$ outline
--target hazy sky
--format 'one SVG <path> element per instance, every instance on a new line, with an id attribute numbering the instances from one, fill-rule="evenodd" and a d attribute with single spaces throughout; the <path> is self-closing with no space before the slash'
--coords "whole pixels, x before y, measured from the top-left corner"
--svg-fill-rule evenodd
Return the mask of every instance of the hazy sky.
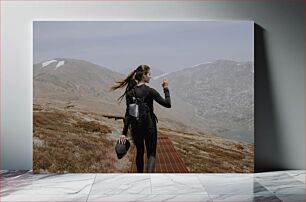
<path id="1" fill-rule="evenodd" d="M 226 59 L 244 62 L 245 61 L 253 61 L 254 47 L 254 35 L 253 22 L 249 21 L 37 21 L 33 22 L 34 64 L 56 58 L 72 58 L 81 59 L 118 71 L 122 71 L 135 68 L 140 64 L 148 64 L 152 69 L 157 68 L 165 72 L 172 71 L 219 59 Z"/>

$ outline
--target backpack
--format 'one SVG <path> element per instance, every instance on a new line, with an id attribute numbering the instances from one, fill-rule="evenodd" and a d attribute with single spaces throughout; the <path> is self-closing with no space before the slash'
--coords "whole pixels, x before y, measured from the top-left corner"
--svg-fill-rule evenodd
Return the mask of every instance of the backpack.
<path id="1" fill-rule="evenodd" d="M 145 121 L 150 114 L 150 109 L 148 105 L 144 102 L 145 100 L 145 99 L 149 93 L 142 98 L 139 98 L 136 96 L 135 89 L 132 89 L 133 96 L 132 99 L 132 103 L 129 104 L 129 115 L 134 119 L 135 119 L 138 124 L 140 124 Z"/>

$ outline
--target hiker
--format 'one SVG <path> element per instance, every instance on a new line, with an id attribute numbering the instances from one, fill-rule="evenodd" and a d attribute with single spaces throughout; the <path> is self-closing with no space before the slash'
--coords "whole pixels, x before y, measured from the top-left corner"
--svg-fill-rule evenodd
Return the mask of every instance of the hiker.
<path id="1" fill-rule="evenodd" d="M 147 168 L 148 173 L 153 173 L 155 170 L 156 146 L 157 146 L 157 129 L 156 122 L 158 121 L 156 115 L 154 114 L 153 101 L 154 100 L 161 105 L 167 108 L 171 108 L 171 104 L 170 95 L 168 87 L 168 81 L 164 79 L 162 85 L 165 96 L 165 100 L 155 89 L 153 89 L 146 84 L 150 82 L 151 76 L 150 67 L 146 65 L 140 65 L 125 78 L 124 80 L 116 82 L 116 84 L 110 89 L 114 90 L 125 87 L 126 85 L 126 89 L 123 95 L 118 98 L 118 100 L 122 100 L 125 95 L 126 99 L 126 111 L 124 121 L 124 125 L 122 133 L 119 138 L 119 141 L 123 144 L 126 139 L 127 133 L 129 126 L 131 126 L 132 134 L 132 138 L 136 146 L 137 152 L 136 157 L 137 173 L 143 173 L 144 161 L 143 157 L 144 155 L 144 141 L 146 148 L 148 161 Z M 135 102 L 135 98 L 142 101 L 138 101 L 142 104 L 139 108 L 139 114 L 140 118 L 136 118 L 130 115 L 129 110 L 130 104 Z"/>

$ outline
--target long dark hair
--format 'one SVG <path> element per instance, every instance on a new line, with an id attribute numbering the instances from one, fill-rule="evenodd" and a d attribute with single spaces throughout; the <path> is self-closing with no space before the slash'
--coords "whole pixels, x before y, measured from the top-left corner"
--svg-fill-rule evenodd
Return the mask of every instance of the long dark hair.
<path id="1" fill-rule="evenodd" d="M 116 84 L 111 87 L 110 90 L 113 91 L 126 87 L 124 94 L 118 98 L 119 104 L 125 96 L 126 96 L 127 92 L 134 88 L 137 84 L 139 82 L 140 82 L 143 76 L 144 75 L 145 75 L 149 72 L 150 68 L 148 65 L 139 65 L 134 71 L 130 72 L 126 78 L 120 81 L 116 81 Z"/>

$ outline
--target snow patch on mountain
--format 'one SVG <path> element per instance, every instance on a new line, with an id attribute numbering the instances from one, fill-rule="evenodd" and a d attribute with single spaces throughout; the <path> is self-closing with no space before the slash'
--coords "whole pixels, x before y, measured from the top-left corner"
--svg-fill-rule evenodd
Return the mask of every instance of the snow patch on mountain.
<path id="1" fill-rule="evenodd" d="M 202 63 L 194 65 L 191 67 L 196 67 L 202 65 L 210 64 L 214 62 L 204 62 L 206 63 Z"/>
<path id="2" fill-rule="evenodd" d="M 63 66 L 65 63 L 65 61 L 59 61 L 54 70 L 55 70 L 61 66 Z"/>
<path id="3" fill-rule="evenodd" d="M 153 80 L 155 80 L 165 76 L 169 74 L 170 73 L 163 73 L 163 74 L 153 77 Z"/>
<path id="4" fill-rule="evenodd" d="M 57 60 L 49 60 L 51 61 L 47 61 L 43 63 L 42 62 L 42 67 L 45 67 L 52 63 L 57 62 Z"/>

